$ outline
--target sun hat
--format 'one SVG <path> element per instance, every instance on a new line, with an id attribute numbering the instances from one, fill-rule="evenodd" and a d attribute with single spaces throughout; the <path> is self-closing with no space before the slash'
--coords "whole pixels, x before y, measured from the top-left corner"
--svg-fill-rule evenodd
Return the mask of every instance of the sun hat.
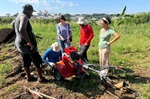
<path id="1" fill-rule="evenodd" d="M 59 43 L 57 42 L 53 43 L 51 46 L 53 51 L 58 52 L 61 50 L 60 47 Z"/>
<path id="2" fill-rule="evenodd" d="M 25 4 L 22 8 L 25 10 L 31 10 L 35 12 L 37 12 L 32 8 L 34 7 L 30 4 Z"/>
<path id="3" fill-rule="evenodd" d="M 80 17 L 78 20 L 77 24 L 82 24 L 86 25 L 87 24 L 84 18 L 85 17 Z"/>

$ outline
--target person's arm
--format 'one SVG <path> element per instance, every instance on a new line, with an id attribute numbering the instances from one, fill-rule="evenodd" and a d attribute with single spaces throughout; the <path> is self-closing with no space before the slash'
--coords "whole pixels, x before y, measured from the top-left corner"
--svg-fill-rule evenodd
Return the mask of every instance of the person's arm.
<path id="1" fill-rule="evenodd" d="M 42 57 L 42 61 L 47 64 L 48 64 L 48 60 L 45 59 L 49 56 L 47 55 L 51 52 L 48 50 L 47 50 Z"/>
<path id="2" fill-rule="evenodd" d="M 110 45 L 111 44 L 120 38 L 119 34 L 116 32 L 113 34 L 114 38 L 109 42 L 106 43 Z"/>
<path id="3" fill-rule="evenodd" d="M 85 46 L 90 44 L 91 41 L 94 36 L 93 30 L 91 26 L 89 24 L 88 28 L 89 32 L 89 37 L 86 42 L 85 45 Z"/>
<path id="4" fill-rule="evenodd" d="M 27 43 L 26 47 L 27 46 L 30 46 L 31 48 L 30 47 L 31 51 L 34 47 L 34 46 L 31 42 L 27 34 L 26 28 L 27 26 L 28 21 L 29 21 L 27 16 L 21 16 L 20 19 L 19 31 L 20 31 L 22 37 Z"/>
<path id="5" fill-rule="evenodd" d="M 10 26 L 11 25 L 14 30 L 15 28 L 15 19 L 11 22 Z"/>

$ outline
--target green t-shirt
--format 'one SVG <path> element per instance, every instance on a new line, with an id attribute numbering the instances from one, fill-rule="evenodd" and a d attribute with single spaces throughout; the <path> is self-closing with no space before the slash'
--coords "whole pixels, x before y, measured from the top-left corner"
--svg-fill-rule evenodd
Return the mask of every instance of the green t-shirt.
<path id="1" fill-rule="evenodd" d="M 109 48 L 109 45 L 106 43 L 109 42 L 110 38 L 115 32 L 115 31 L 110 28 L 106 31 L 105 35 L 103 32 L 102 34 L 102 28 L 100 31 L 99 39 L 100 39 L 99 43 L 99 47 L 100 49 Z"/>

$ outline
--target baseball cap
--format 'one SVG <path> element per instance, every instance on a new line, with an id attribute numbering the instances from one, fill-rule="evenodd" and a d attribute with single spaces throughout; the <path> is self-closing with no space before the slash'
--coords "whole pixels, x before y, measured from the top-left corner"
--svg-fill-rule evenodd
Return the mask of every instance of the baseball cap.
<path id="1" fill-rule="evenodd" d="M 32 8 L 34 7 L 30 4 L 25 4 L 23 7 L 24 10 L 31 10 L 35 12 L 37 12 Z"/>

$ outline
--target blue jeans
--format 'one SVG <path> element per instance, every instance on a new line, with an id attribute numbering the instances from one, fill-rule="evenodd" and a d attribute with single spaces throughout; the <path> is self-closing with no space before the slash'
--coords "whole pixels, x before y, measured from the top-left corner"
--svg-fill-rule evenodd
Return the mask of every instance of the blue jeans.
<path id="1" fill-rule="evenodd" d="M 62 51 L 63 54 L 65 51 L 65 46 L 68 47 L 70 47 L 70 43 L 68 42 L 66 41 L 68 40 L 61 41 L 63 40 L 58 39 L 58 41 L 61 47 Z"/>

